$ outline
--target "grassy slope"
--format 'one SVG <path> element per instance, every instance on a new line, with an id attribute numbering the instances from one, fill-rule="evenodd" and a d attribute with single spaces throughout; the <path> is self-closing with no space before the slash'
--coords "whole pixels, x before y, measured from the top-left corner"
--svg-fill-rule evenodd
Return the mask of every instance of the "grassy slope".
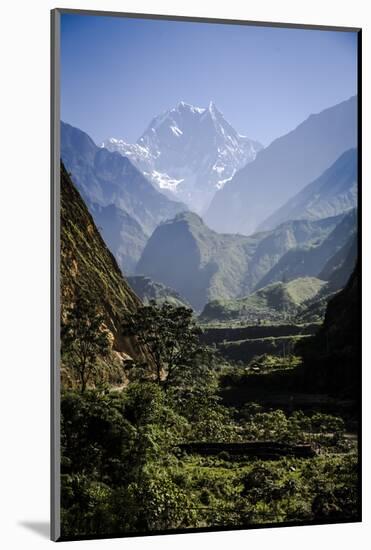
<path id="1" fill-rule="evenodd" d="M 208 321 L 244 320 L 254 322 L 263 320 L 268 321 L 282 321 L 289 315 L 294 315 L 302 304 L 315 297 L 326 284 L 325 282 L 314 277 L 303 277 L 284 283 L 280 282 L 271 284 L 244 298 L 233 300 L 216 300 L 206 305 L 201 315 L 201 320 Z"/>
<path id="2" fill-rule="evenodd" d="M 249 259 L 257 242 L 256 239 L 239 235 L 219 235 L 207 228 L 196 214 L 187 213 L 178 215 L 173 219 L 158 226 L 149 240 L 137 266 L 137 275 L 143 274 L 174 289 L 182 295 L 197 309 L 201 309 L 209 297 L 226 296 L 231 297 L 239 293 Z"/>

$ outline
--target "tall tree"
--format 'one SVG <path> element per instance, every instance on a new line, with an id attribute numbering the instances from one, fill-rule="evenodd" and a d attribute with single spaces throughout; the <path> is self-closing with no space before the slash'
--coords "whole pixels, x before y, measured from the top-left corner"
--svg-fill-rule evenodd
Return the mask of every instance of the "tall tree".
<path id="1" fill-rule="evenodd" d="M 88 383 L 91 379 L 96 369 L 98 357 L 103 357 L 107 355 L 110 345 L 108 331 L 104 325 L 104 318 L 99 312 L 93 301 L 85 294 L 79 291 L 74 302 L 66 311 L 62 320 L 61 333 L 61 349 L 62 355 L 77 375 L 79 380 L 81 393 L 85 392 Z"/>
<path id="2" fill-rule="evenodd" d="M 149 305 L 142 306 L 135 313 L 127 315 L 123 324 L 123 331 L 128 335 L 135 335 L 140 342 L 145 346 L 152 358 L 155 369 L 155 381 L 166 390 L 173 384 L 178 383 L 182 385 L 189 383 L 201 373 L 210 356 L 210 351 L 201 344 L 199 338 L 201 330 L 194 321 L 192 310 L 185 307 L 175 307 L 166 302 L 159 306 L 152 300 Z"/>

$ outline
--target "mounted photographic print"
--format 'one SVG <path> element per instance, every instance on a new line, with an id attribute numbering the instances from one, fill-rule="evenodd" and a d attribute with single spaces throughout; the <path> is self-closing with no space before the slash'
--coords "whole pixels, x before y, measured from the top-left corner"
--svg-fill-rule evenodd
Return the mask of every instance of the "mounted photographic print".
<path id="1" fill-rule="evenodd" d="M 57 9 L 52 16 L 52 539 L 67 540 L 361 521 L 360 413 L 361 409 L 360 199 L 361 185 L 360 67 L 361 29 Z"/>

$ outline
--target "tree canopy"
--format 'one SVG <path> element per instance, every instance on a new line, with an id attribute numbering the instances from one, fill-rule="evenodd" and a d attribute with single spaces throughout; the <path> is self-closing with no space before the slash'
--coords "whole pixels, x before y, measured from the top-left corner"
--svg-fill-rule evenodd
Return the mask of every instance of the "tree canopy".
<path id="1" fill-rule="evenodd" d="M 136 337 L 147 349 L 153 361 L 154 367 L 154 377 L 157 383 L 163 387 L 165 391 L 175 383 L 179 386 L 188 384 L 205 373 L 206 366 L 210 361 L 210 350 L 200 343 L 201 330 L 195 323 L 192 310 L 185 307 L 176 307 L 166 303 L 159 305 L 152 301 L 147 305 L 142 306 L 134 313 L 128 314 L 124 320 L 123 327 L 124 334 Z"/>
<path id="2" fill-rule="evenodd" d="M 79 290 L 73 303 L 66 310 L 61 327 L 61 347 L 62 357 L 68 360 L 68 361 L 77 375 L 82 393 L 86 390 L 86 387 L 94 374 L 96 369 L 98 357 L 104 357 L 109 352 L 109 334 L 104 324 L 104 318 L 91 300 L 83 293 Z"/>

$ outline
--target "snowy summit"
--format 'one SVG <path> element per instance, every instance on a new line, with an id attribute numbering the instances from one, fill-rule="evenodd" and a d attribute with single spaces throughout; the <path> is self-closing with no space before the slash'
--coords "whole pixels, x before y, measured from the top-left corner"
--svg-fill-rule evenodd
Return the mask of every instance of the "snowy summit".
<path id="1" fill-rule="evenodd" d="M 197 107 L 181 101 L 176 107 L 166 111 L 153 119 L 144 133 L 135 144 L 128 144 L 123 139 L 109 138 L 101 145 L 111 151 L 116 151 L 129 158 L 156 187 L 184 202 L 193 210 L 199 212 L 205 211 L 216 191 L 232 178 L 236 171 L 255 159 L 257 153 L 263 146 L 259 143 L 239 134 L 226 120 L 211 100 L 207 108 Z"/>

